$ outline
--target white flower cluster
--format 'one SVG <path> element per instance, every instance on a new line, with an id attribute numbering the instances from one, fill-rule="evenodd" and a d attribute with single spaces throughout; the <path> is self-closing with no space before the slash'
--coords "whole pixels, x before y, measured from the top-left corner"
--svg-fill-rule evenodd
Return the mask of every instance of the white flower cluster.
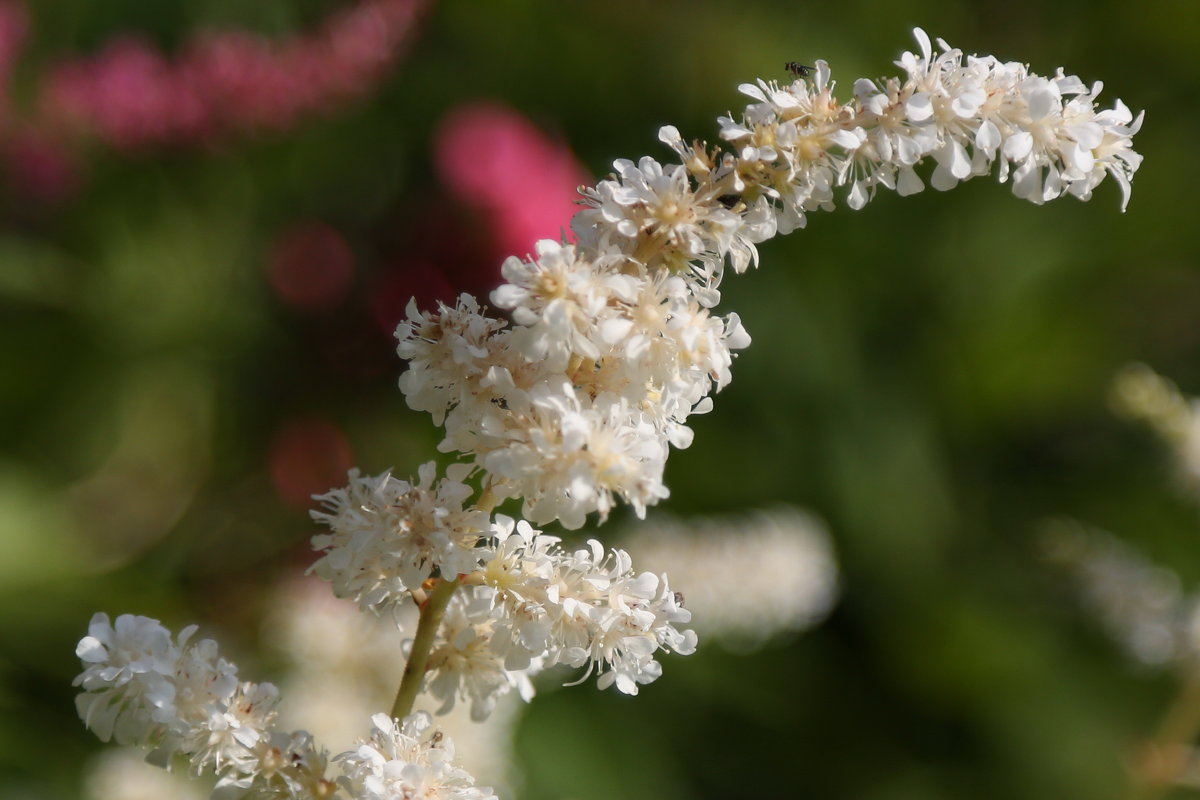
<path id="1" fill-rule="evenodd" d="M 507 282 L 492 294 L 496 305 L 512 311 L 515 326 L 484 316 L 475 300 L 464 295 L 454 308 L 442 305 L 436 313 L 420 313 L 413 307 L 397 331 L 400 355 L 411 362 L 400 384 L 410 404 L 444 423 L 446 434 L 439 449 L 470 455 L 497 497 L 523 497 L 525 516 L 540 524 L 558 519 L 566 528 L 579 528 L 590 511 L 605 517 L 619 497 L 639 513 L 669 494 L 662 480 L 669 445 L 686 448 L 692 437 L 686 418 L 709 409 L 708 393 L 729 383 L 733 352 L 750 342 L 736 315 L 715 318 L 681 278 L 664 272 L 633 274 L 586 259 L 576 247 L 546 240 L 538 243 L 536 260 L 508 259 L 502 269 Z"/>
<path id="2" fill-rule="evenodd" d="M 679 156 L 679 163 L 617 160 L 613 177 L 582 191 L 585 208 L 571 221 L 576 244 L 541 241 L 531 259 L 509 258 L 502 267 L 505 282 L 490 298 L 512 321 L 491 317 L 468 295 L 432 314 L 411 307 L 397 330 L 398 352 L 410 365 L 399 383 L 411 408 L 428 412 L 447 430 L 440 448 L 467 456 L 496 497 L 523 497 L 523 514 L 538 524 L 556 520 L 576 529 L 592 511 L 604 519 L 618 497 L 641 515 L 668 492 L 661 479 L 669 446 L 686 447 L 692 441 L 686 418 L 711 408 L 710 394 L 728 384 L 734 351 L 750 343 L 737 315 L 714 316 L 724 265 L 739 273 L 758 261 L 755 244 L 804 225 L 808 211 L 833 208 L 836 189 L 847 187 L 847 204 L 860 209 L 880 186 L 913 195 L 926 185 L 915 169 L 928 158 L 935 162 L 930 181 L 939 190 L 993 170 L 1021 197 L 1039 203 L 1068 193 L 1085 200 L 1107 174 L 1120 184 L 1125 205 L 1140 158 L 1131 141 L 1141 123 L 1119 100 L 1111 110 L 1096 110 L 1099 82 L 1090 87 L 1059 70 L 1053 78 L 1040 77 L 1021 64 L 965 54 L 940 40 L 937 54 L 925 32 L 915 29 L 921 53 L 906 52 L 897 63 L 907 76 L 883 81 L 857 80 L 854 100 L 842 105 L 834 98 L 828 65 L 818 60 L 814 77 L 782 86 L 763 80 L 740 88 L 753 99 L 739 119 L 720 117 L 720 136 L 734 152 L 686 144 L 675 127 L 665 126 L 659 136 Z"/>
<path id="3" fill-rule="evenodd" d="M 689 622 L 692 616 L 669 586 L 665 575 L 634 572 L 629 554 L 617 549 L 606 554 L 600 542 L 591 539 L 586 548 L 570 552 L 561 549 L 558 538 L 542 534 L 527 523 L 498 514 L 486 562 L 476 585 L 452 597 L 438 642 L 431 653 L 429 690 L 450 708 L 458 696 L 472 700 L 472 717 L 485 718 L 499 697 L 515 687 L 527 701 L 534 693 L 528 677 L 556 664 L 586 669 L 579 683 L 596 671 L 600 689 L 615 685 L 621 692 L 636 696 L 640 684 L 650 683 L 662 673 L 654 657 L 660 649 L 687 655 L 695 651 L 697 637 L 692 630 L 679 630 L 675 625 Z"/>
<path id="4" fill-rule="evenodd" d="M 418 798 L 430 800 L 496 800 L 490 788 L 474 786 L 473 778 L 463 770 L 453 766 L 454 750 L 453 742 L 434 728 L 428 714 L 415 713 L 400 721 L 381 714 L 374 715 L 372 735 L 355 750 L 339 755 L 334 759 L 346 775 L 339 782 L 355 800 L 408 800 Z"/>
<path id="5" fill-rule="evenodd" d="M 113 626 L 105 613 L 95 614 L 76 651 L 85 667 L 73 684 L 85 690 L 75 699 L 80 716 L 101 740 L 135 745 L 154 751 L 152 759 L 167 767 L 177 753 L 187 758 L 195 775 L 212 772 L 218 776 L 217 791 L 244 790 L 255 797 L 314 798 L 330 796 L 332 786 L 323 776 L 326 757 L 304 732 L 288 734 L 273 730 L 278 693 L 271 683 L 238 682 L 236 667 L 219 656 L 216 642 L 206 639 L 189 644 L 197 626 L 187 626 L 176 639 L 157 620 L 133 615 L 120 615 Z"/>
<path id="6" fill-rule="evenodd" d="M 268 601 L 269 612 L 261 627 L 269 658 L 283 670 L 277 684 L 285 701 L 279 705 L 278 725 L 289 728 L 304 728 L 333 752 L 348 751 L 363 734 L 363 721 L 391 705 L 398 688 L 398 655 L 404 652 L 404 639 L 418 626 L 419 608 L 412 602 L 385 614 L 362 613 L 356 604 L 334 597 L 326 584 L 312 576 L 296 576 L 276 587 Z M 511 729 L 520 708 L 519 696 L 502 698 L 484 723 L 469 718 L 470 705 L 463 703 L 445 713 L 438 712 L 438 703 L 426 693 L 417 697 L 413 708 L 433 713 L 439 729 L 454 740 L 457 764 L 499 794 L 506 794 L 517 774 L 513 761 Z"/>
<path id="7" fill-rule="evenodd" d="M 151 759 L 168 768 L 176 754 L 187 758 L 194 774 L 212 773 L 218 776 L 214 797 L 238 797 L 250 800 L 333 800 L 342 788 L 352 800 L 406 800 L 417 796 L 431 800 L 487 800 L 494 797 L 490 789 L 473 786 L 473 778 L 451 764 L 453 745 L 449 738 L 431 729 L 428 715 L 414 714 L 399 722 L 376 714 L 373 735 L 355 750 L 332 759 L 344 772 L 334 780 L 325 777 L 329 759 L 305 731 L 286 733 L 274 729 L 278 693 L 271 683 L 238 682 L 236 666 L 219 657 L 216 643 L 209 639 L 189 643 L 197 627 L 189 625 L 176 638 L 155 619 L 131 615 L 120 615 L 113 626 L 106 614 L 97 614 L 76 649 L 85 669 L 74 682 L 84 690 L 75 700 L 82 719 L 101 738 L 152 750 Z"/>
<path id="8" fill-rule="evenodd" d="M 723 166 L 736 172 L 735 189 L 752 206 L 766 201 L 772 208 L 781 234 L 804 225 L 806 211 L 833 208 L 835 188 L 848 187 L 847 204 L 856 209 L 865 205 L 879 186 L 910 196 L 925 186 L 915 169 L 927 157 L 936 162 L 930 180 L 935 189 L 947 190 L 972 177 L 989 174 L 997 163 L 999 180 L 1012 180 L 1014 195 L 1039 204 L 1069 193 L 1085 201 L 1106 175 L 1112 175 L 1122 188 L 1122 210 L 1128 202 L 1131 178 L 1142 160 L 1130 141 L 1142 124 L 1119 99 L 1110 110 L 1095 110 L 1101 83 L 1090 86 L 1059 69 L 1052 79 L 1033 74 L 1025 65 L 988 56 L 966 56 L 939 38 L 937 54 L 924 30 L 914 29 L 921 53 L 907 52 L 895 63 L 905 71 L 906 79 L 856 80 L 853 101 L 841 106 L 833 96 L 828 64 L 818 60 L 813 83 L 798 79 L 785 88 L 763 80 L 739 88 L 758 102 L 748 105 L 741 120 L 721 118 L 721 137 L 738 148 L 737 156 Z"/>
<path id="9" fill-rule="evenodd" d="M 419 588 L 435 571 L 451 576 L 472 571 L 478 567 L 480 551 L 474 547 L 490 523 L 487 513 L 463 505 L 473 491 L 455 477 L 465 477 L 463 465 L 452 466 L 447 477 L 435 482 L 436 464 L 430 461 L 419 468 L 419 480 L 416 484 L 394 478 L 388 472 L 371 478 L 351 469 L 349 485 L 318 497 L 327 510 L 311 512 L 314 519 L 329 526 L 332 532 L 313 536 L 313 547 L 326 553 L 309 569 L 321 578 L 331 581 L 336 596 L 354 599 L 364 610 L 385 608 L 406 597 L 408 591 Z"/>

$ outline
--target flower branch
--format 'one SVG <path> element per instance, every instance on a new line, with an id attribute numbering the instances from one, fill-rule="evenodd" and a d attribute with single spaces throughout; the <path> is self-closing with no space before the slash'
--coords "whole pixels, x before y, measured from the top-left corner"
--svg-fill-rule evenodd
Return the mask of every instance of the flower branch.
<path id="1" fill-rule="evenodd" d="M 410 646 L 401 682 L 391 712 L 393 718 L 402 719 L 412 712 L 414 702 L 423 684 L 430 653 L 448 604 L 459 585 L 458 579 L 450 580 L 441 580 L 429 595 L 427 600 L 422 604 L 417 630 Z"/>
<path id="2" fill-rule="evenodd" d="M 453 749 L 424 716 L 408 714 L 421 689 L 442 702 L 441 713 L 466 699 L 476 720 L 488 716 L 501 696 L 515 689 L 526 700 L 533 695 L 532 675 L 561 663 L 631 696 L 660 675 L 659 651 L 689 654 L 697 647 L 690 614 L 664 575 L 635 571 L 630 556 L 593 540 L 573 551 L 532 524 L 580 528 L 592 514 L 601 523 L 619 502 L 640 516 L 670 493 L 662 479 L 669 450 L 691 445 L 690 416 L 711 411 L 713 394 L 729 384 L 734 356 L 751 342 L 737 314 L 715 315 L 726 266 L 739 274 L 758 262 L 758 243 L 805 226 L 809 212 L 832 209 L 841 195 L 849 206 L 861 209 L 882 187 L 907 196 L 925 188 L 917 167 L 932 160 L 931 186 L 942 191 L 994 169 L 1018 196 L 1038 204 L 1068 193 L 1084 201 L 1107 175 L 1119 183 L 1124 208 L 1140 158 L 1131 145 L 1142 120 L 1121 103 L 1097 111 L 1099 89 L 1060 71 L 1047 79 L 1016 63 L 965 54 L 916 30 L 919 52 L 900 56 L 904 78 L 855 81 L 852 101 L 838 102 L 826 62 L 786 86 L 765 80 L 739 87 L 751 100 L 739 118 L 719 118 L 721 147 L 686 143 L 676 128 L 664 125 L 659 136 L 679 162 L 616 160 L 613 176 L 581 191 L 584 207 L 572 221 L 575 242 L 540 241 L 534 254 L 502 263 L 503 282 L 490 297 L 499 317 L 469 294 L 429 312 L 411 305 L 396 332 L 399 356 L 409 363 L 398 384 L 409 405 L 445 429 L 438 449 L 458 459 L 441 474 L 434 461 L 421 465 L 415 481 L 350 472 L 348 485 L 323 495 L 313 518 L 329 529 L 312 539 L 320 557 L 310 570 L 363 610 L 379 613 L 423 598 L 421 614 L 392 714 L 373 717 L 373 730 L 357 749 L 333 759 L 345 772 L 338 783 L 353 799 L 491 796 L 450 764 Z M 123 668 L 86 671 L 80 710 L 103 738 L 127 717 L 152 733 L 143 743 L 157 744 L 158 681 L 125 680 Z M 264 772 L 261 759 L 241 765 L 206 753 L 195 757 L 254 789 Z M 84 663 L 110 664 L 111 652 L 85 639 Z M 523 520 L 491 512 L 497 502 L 519 499 Z M 102 700 L 117 684 L 134 686 L 118 701 Z M 285 797 L 316 797 L 298 784 Z M 475 505 L 468 479 L 484 487 Z"/>

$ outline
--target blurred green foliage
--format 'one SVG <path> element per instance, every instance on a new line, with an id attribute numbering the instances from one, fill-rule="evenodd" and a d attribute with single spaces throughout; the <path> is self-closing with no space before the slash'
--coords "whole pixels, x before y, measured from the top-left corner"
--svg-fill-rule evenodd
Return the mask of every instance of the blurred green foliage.
<path id="1" fill-rule="evenodd" d="M 915 23 L 967 50 L 1027 61 L 1041 73 L 1062 65 L 1148 115 L 1135 146 L 1147 157 L 1125 216 L 1110 184 L 1086 205 L 1067 199 L 1035 208 L 988 179 L 904 199 L 883 194 L 863 211 L 812 216 L 808 229 L 763 246 L 761 270 L 726 282 L 723 309 L 738 311 L 754 338 L 712 415 L 696 419 L 696 445 L 672 456 L 670 510 L 693 515 L 792 501 L 827 519 L 842 562 L 844 599 L 822 628 L 747 657 L 704 646 L 696 657 L 666 659 L 664 677 L 632 700 L 586 686 L 539 695 L 516 737 L 525 800 L 771 796 L 867 800 L 1122 798 L 1127 764 L 1172 700 L 1174 676 L 1133 666 L 1082 611 L 1059 574 L 1039 559 L 1038 532 L 1046 519 L 1066 515 L 1114 532 L 1194 585 L 1200 581 L 1200 508 L 1173 486 L 1169 460 L 1151 434 L 1113 416 L 1106 401 L 1111 376 L 1130 360 L 1141 360 L 1200 394 L 1200 245 L 1189 200 L 1200 180 L 1195 145 L 1200 6 L 1186 0 L 1139 5 L 1098 0 L 980 4 L 961 0 L 807 2 L 445 0 L 434 6 L 410 52 L 373 96 L 293 130 L 207 150 L 171 149 L 125 156 L 94 144 L 80 149 L 81 188 L 64 203 L 41 207 L 9 191 L 0 227 L 0 796 L 52 800 L 76 796 L 85 759 L 100 747 L 72 710 L 73 649 L 93 611 L 144 613 L 175 627 L 197 620 L 255 677 L 255 646 L 267 585 L 308 563 L 306 514 L 282 502 L 269 477 L 270 443 L 286 421 L 318 416 L 341 426 L 362 469 L 410 471 L 432 454 L 437 431 L 403 405 L 389 336 L 369 318 L 373 274 L 419 239 L 432 249 L 472 235 L 469 214 L 447 207 L 429 165 L 431 136 L 443 113 L 466 99 L 499 98 L 563 139 L 598 176 L 614 157 L 667 156 L 654 133 L 670 121 L 687 136 L 715 139 L 715 116 L 741 104 L 734 87 L 757 76 L 782 78 L 785 60 L 827 58 L 845 94 L 855 76 L 889 74 Z M 201 26 L 237 26 L 273 36 L 312 23 L 336 4 L 314 0 L 146 2 L 31 2 L 32 37 L 14 75 L 13 95 L 29 97 L 44 66 L 135 30 L 169 50 Z M 322 219 L 348 237 L 359 271 L 347 301 L 324 313 L 300 313 L 281 304 L 263 277 L 271 237 L 295 219 Z M 438 240 L 422 229 L 431 212 L 449 215 Z M 756 576 L 728 575 L 730 593 Z"/>

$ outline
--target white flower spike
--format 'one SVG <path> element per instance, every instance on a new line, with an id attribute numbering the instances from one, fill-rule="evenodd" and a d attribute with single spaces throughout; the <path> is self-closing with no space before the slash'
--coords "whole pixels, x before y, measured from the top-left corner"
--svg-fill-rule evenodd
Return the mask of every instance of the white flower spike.
<path id="1" fill-rule="evenodd" d="M 635 571 L 628 552 L 605 549 L 595 538 L 573 551 L 530 525 L 556 522 L 573 530 L 625 503 L 640 517 L 669 494 L 663 474 L 670 449 L 690 446 L 689 417 L 712 409 L 712 395 L 729 384 L 734 356 L 751 341 L 737 314 L 715 314 L 727 265 L 736 274 L 758 264 L 757 244 L 805 226 L 809 214 L 844 203 L 859 210 L 882 189 L 909 196 L 930 185 L 942 191 L 992 171 L 1020 197 L 1039 204 L 1066 194 L 1086 201 L 1107 175 L 1117 181 L 1124 211 L 1141 157 L 1131 146 L 1143 119 L 1120 102 L 1098 111 L 1099 82 L 1090 86 L 1060 70 L 1048 78 L 990 56 L 969 56 L 916 28 L 917 51 L 901 55 L 899 78 L 854 81 L 852 100 L 839 102 L 827 62 L 796 70 L 790 84 L 761 80 L 738 87 L 750 100 L 740 115 L 718 118 L 720 146 L 686 142 L 672 125 L 658 133 L 678 162 L 616 160 L 613 175 L 584 190 L 572 242 L 541 241 L 532 257 L 507 259 L 490 301 L 506 315 L 496 316 L 469 294 L 428 313 L 411 304 L 396 331 L 398 355 L 408 363 L 399 386 L 410 408 L 428 413 L 445 432 L 437 449 L 458 459 L 440 477 L 435 461 L 420 466 L 415 482 L 350 472 L 348 485 L 322 495 L 312 517 L 329 528 L 312 539 L 320 556 L 311 570 L 363 610 L 384 611 L 409 602 L 421 610 L 392 714 L 375 714 L 370 736 L 331 761 L 307 733 L 276 730 L 276 687 L 242 681 L 211 640 L 192 642 L 193 626 L 175 636 L 152 618 L 97 614 L 79 645 L 78 713 L 102 740 L 140 745 L 166 766 L 173 757 L 217 778 L 217 794 L 259 800 L 490 800 L 494 795 L 453 764 L 454 747 L 426 715 L 409 713 L 421 687 L 448 708 L 468 700 L 473 717 L 485 718 L 505 692 L 532 697 L 532 675 L 561 663 L 631 696 L 660 675 L 659 650 L 689 655 L 697 646 L 690 613 L 664 575 Z M 509 498 L 519 502 L 526 521 L 491 512 Z"/>

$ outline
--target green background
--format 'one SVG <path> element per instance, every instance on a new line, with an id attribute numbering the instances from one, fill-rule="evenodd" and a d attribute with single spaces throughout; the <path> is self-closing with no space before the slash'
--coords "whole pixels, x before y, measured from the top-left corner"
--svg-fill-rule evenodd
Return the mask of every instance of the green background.
<path id="1" fill-rule="evenodd" d="M 1195 587 L 1200 578 L 1200 508 L 1175 482 L 1169 455 L 1150 432 L 1113 414 L 1107 400 L 1111 376 L 1128 361 L 1142 361 L 1200 395 L 1200 267 L 1196 210 L 1200 7 L 1194 2 L 912 2 L 444 1 L 434 5 L 411 51 L 367 99 L 283 134 L 236 142 L 213 152 L 171 148 L 126 157 L 96 144 L 81 149 L 87 180 L 69 202 L 41 209 L 8 192 L 0 231 L 0 797 L 55 800 L 77 796 L 83 762 L 100 747 L 73 713 L 74 646 L 94 611 L 151 615 L 176 628 L 195 620 L 236 656 L 246 677 L 271 678 L 271 662 L 253 656 L 269 584 L 309 563 L 307 515 L 280 502 L 266 471 L 269 444 L 287 420 L 319 416 L 341 425 L 363 470 L 408 473 L 433 454 L 437 435 L 426 416 L 408 411 L 394 383 L 401 366 L 368 314 L 373 270 L 410 246 L 453 255 L 473 233 L 471 214 L 446 200 L 430 165 L 431 133 L 444 112 L 469 99 L 501 99 L 563 139 L 595 176 L 616 157 L 669 156 L 655 132 L 669 122 L 689 137 L 715 139 L 715 117 L 742 104 L 736 85 L 759 76 L 784 79 L 783 62 L 828 60 L 846 98 L 854 77 L 889 74 L 916 24 L 968 51 L 1021 60 L 1045 75 L 1061 65 L 1148 115 L 1135 148 L 1146 156 L 1126 215 L 1110 181 L 1085 205 L 1068 198 L 1037 208 L 983 177 L 945 194 L 881 195 L 863 211 L 813 215 L 808 229 L 761 246 L 762 268 L 726 282 L 722 309 L 737 311 L 754 338 L 711 415 L 695 419 L 696 444 L 671 456 L 667 508 L 679 515 L 732 512 L 786 501 L 809 508 L 829 523 L 842 568 L 842 601 L 821 628 L 744 656 L 706 645 L 692 658 L 667 657 L 664 677 L 633 700 L 587 686 L 543 693 L 526 713 L 516 736 L 524 799 L 787 797 L 869 800 L 1125 798 L 1126 766 L 1178 692 L 1176 674 L 1136 666 L 1081 607 L 1068 581 L 1039 555 L 1045 521 L 1067 516 L 1112 532 Z M 136 29 L 169 51 L 200 25 L 237 26 L 274 36 L 311 23 L 336 4 L 305 0 L 146 2 L 139 0 L 33 2 L 33 36 L 13 78 L 18 104 L 46 65 Z M 276 232 L 295 219 L 323 219 L 348 237 L 359 271 L 351 296 L 334 311 L 304 314 L 283 307 L 264 280 L 264 254 Z M 756 576 L 728 575 L 730 593 Z"/>

